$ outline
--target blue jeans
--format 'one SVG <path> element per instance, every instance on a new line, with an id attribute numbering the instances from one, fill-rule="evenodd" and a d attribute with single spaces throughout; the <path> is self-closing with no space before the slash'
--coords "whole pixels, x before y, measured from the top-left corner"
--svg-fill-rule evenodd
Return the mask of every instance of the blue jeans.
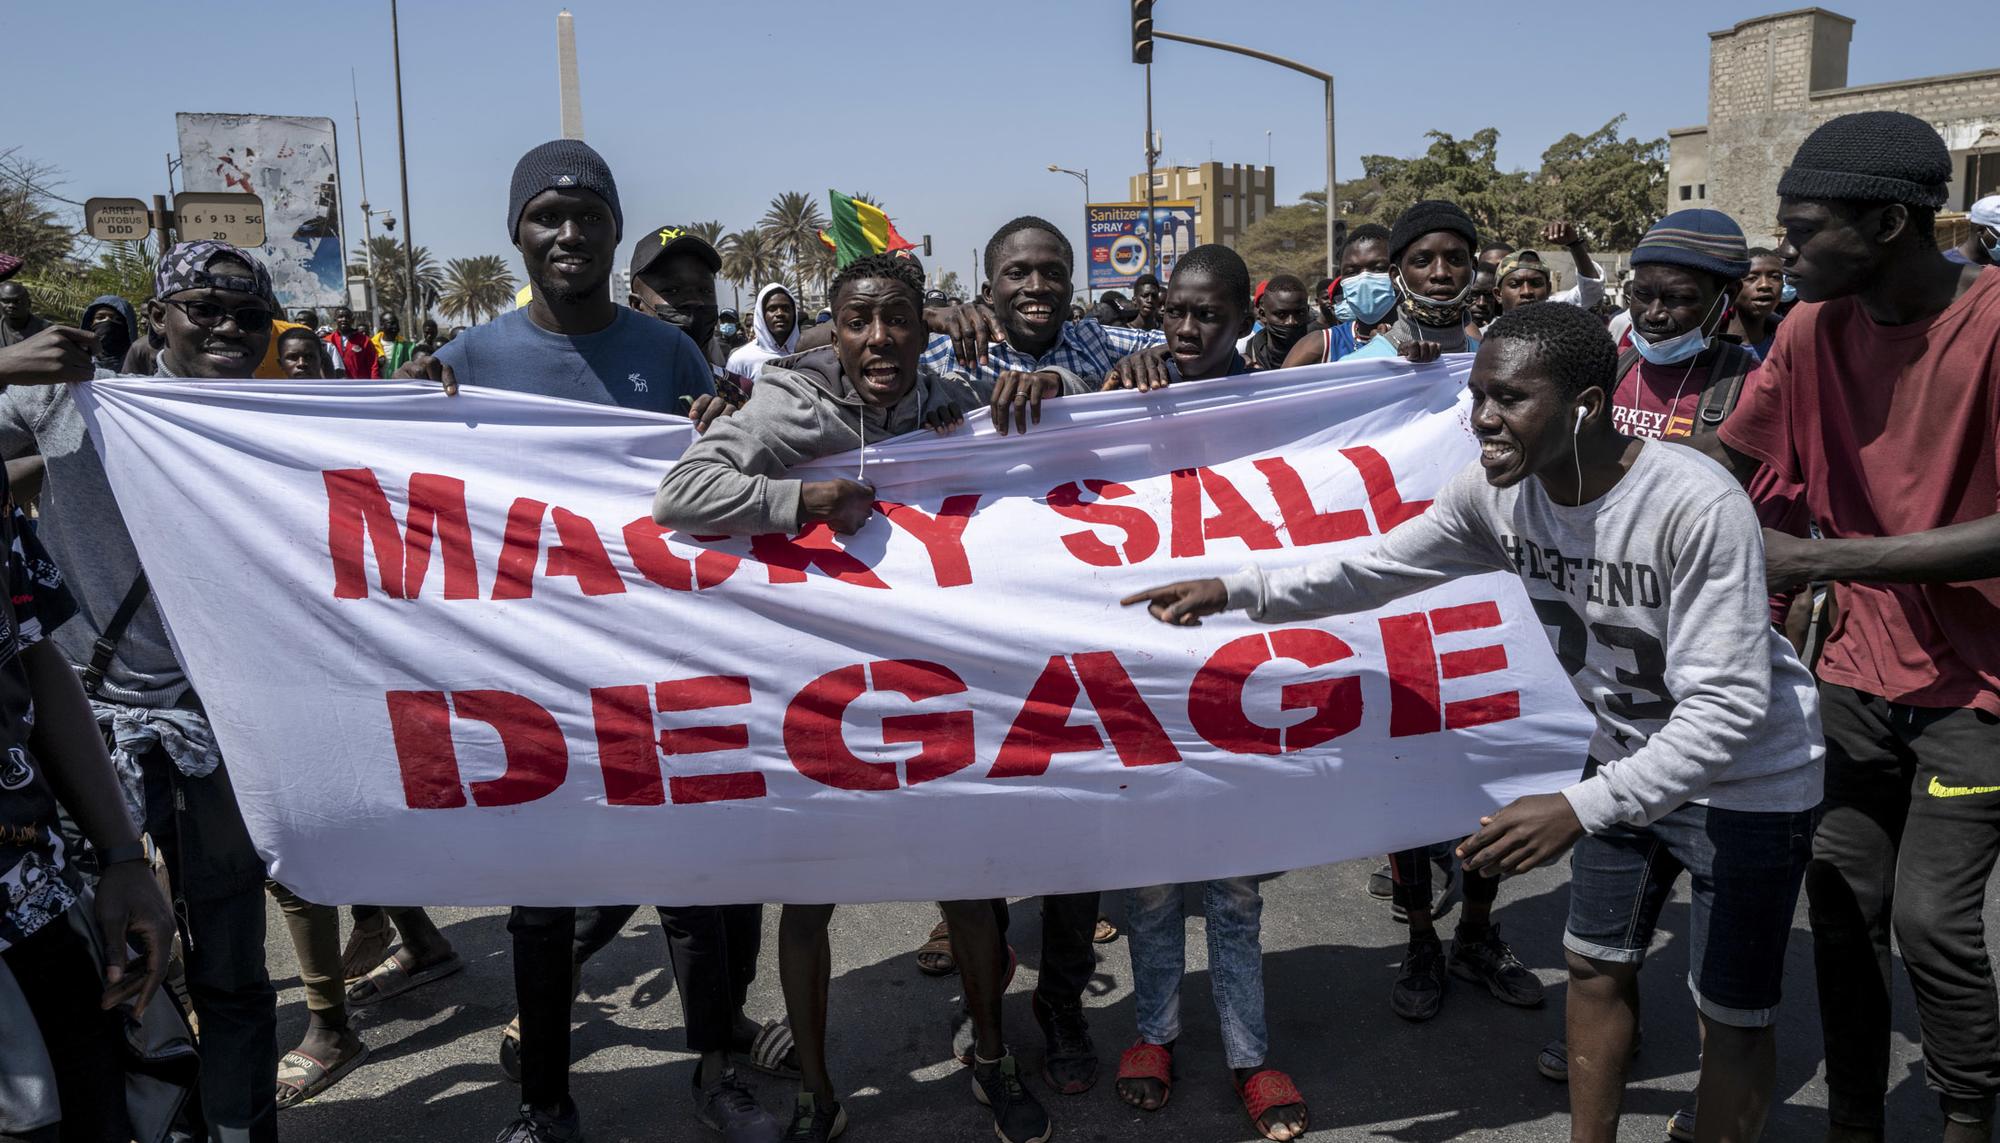
<path id="1" fill-rule="evenodd" d="M 1261 1068 L 1267 1052 L 1260 937 L 1262 900 L 1255 877 L 1239 877 L 1202 882 L 1211 982 L 1228 1066 L 1235 1069 Z M 1182 885 L 1170 884 L 1128 890 L 1126 918 L 1139 1034 L 1148 1044 L 1165 1045 L 1174 1042 L 1180 1034 L 1180 985 L 1185 969 L 1186 938 L 1183 922 Z"/>
<path id="2" fill-rule="evenodd" d="M 1563 944 L 1571 952 L 1594 961 L 1642 965 L 1662 910 L 1682 872 L 1691 876 L 1692 906 L 1689 927 L 1689 985 L 1700 1012 L 1732 1027 L 1757 1028 L 1772 1025 L 1782 992 L 1785 950 L 1810 848 L 1815 811 L 1746 812 L 1687 803 L 1645 827 L 1619 825 L 1579 840 L 1572 853 L 1569 918 Z"/>

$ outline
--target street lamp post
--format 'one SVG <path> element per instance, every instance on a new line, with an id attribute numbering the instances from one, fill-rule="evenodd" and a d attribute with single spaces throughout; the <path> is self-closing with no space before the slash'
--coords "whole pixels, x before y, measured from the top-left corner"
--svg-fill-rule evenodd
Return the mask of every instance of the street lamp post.
<path id="1" fill-rule="evenodd" d="M 1066 174 L 1081 180 L 1086 208 L 1086 244 L 1089 238 L 1087 231 L 1089 214 L 1088 210 L 1091 200 L 1087 167 L 1080 171 L 1063 168 L 1056 164 L 1049 164 L 1047 168 L 1049 172 Z M 1086 267 L 1086 283 L 1087 305 L 1094 306 L 1094 292 L 1089 283 L 1089 271 Z"/>
<path id="2" fill-rule="evenodd" d="M 400 182 L 404 230 L 405 268 L 405 313 L 403 319 L 405 329 L 418 329 L 423 303 L 417 295 L 415 253 L 410 216 L 400 57 L 400 32 L 396 0 L 390 0 L 392 27 L 392 65 L 394 71 Z"/>
<path id="3" fill-rule="evenodd" d="M 1150 29 L 1148 34 L 1154 38 L 1170 40 L 1248 56 L 1278 65 L 1319 79 L 1324 83 L 1327 197 L 1325 234 L 1326 248 L 1326 274 L 1331 278 L 1336 272 L 1335 236 L 1338 199 L 1335 178 L 1335 102 L 1334 77 L 1329 73 L 1284 57 L 1235 44 Z"/>

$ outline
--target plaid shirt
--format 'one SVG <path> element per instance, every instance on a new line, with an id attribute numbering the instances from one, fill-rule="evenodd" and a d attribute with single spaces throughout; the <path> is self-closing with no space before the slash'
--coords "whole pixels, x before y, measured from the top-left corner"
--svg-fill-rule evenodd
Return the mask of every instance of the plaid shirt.
<path id="1" fill-rule="evenodd" d="M 1101 383 L 1117 361 L 1134 352 L 1165 344 L 1163 332 L 1102 326 L 1096 319 L 1065 322 L 1056 345 L 1038 358 L 1000 342 L 989 345 L 987 362 L 971 371 L 957 361 L 949 337 L 939 334 L 932 335 L 921 361 L 924 366 L 939 373 L 958 376 L 971 384 L 983 399 L 990 397 L 1000 373 L 1007 371 L 1033 372 L 1054 367 L 1066 370 L 1086 382 Z"/>

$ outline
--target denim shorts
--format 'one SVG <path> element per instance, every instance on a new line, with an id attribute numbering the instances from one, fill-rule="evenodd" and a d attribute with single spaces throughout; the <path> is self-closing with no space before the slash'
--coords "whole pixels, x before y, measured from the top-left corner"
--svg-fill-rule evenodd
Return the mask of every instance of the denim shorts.
<path id="1" fill-rule="evenodd" d="M 1578 841 L 1571 856 L 1570 912 L 1563 944 L 1570 952 L 1595 961 L 1641 965 L 1653 940 L 1659 916 L 1683 870 L 1691 876 L 1692 904 L 1688 930 L 1689 984 L 1699 1010 L 1714 1021 L 1737 1027 L 1769 1027 L 1781 997 L 1786 947 L 1810 847 L 1816 809 L 1792 812 L 1745 812 L 1685 804 L 1648 826 L 1616 826 Z"/>

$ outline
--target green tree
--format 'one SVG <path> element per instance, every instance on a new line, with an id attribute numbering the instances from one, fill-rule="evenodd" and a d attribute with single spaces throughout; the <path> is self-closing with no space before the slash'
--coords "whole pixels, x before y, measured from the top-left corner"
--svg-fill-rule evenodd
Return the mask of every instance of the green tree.
<path id="1" fill-rule="evenodd" d="M 958 297 L 961 289 L 961 279 L 955 270 L 947 270 L 943 274 L 938 283 L 937 289 L 948 297 Z"/>
<path id="2" fill-rule="evenodd" d="M 21 258 L 29 270 L 52 273 L 71 258 L 75 240 L 73 231 L 59 219 L 60 208 L 68 203 L 52 190 L 62 182 L 59 170 L 21 155 L 18 148 L 0 149 L 0 251 Z"/>
<path id="3" fill-rule="evenodd" d="M 1365 178 L 1381 188 L 1372 199 L 1370 214 L 1358 221 L 1373 221 L 1388 225 L 1411 204 L 1428 198 L 1453 201 L 1473 219 L 1483 239 L 1494 236 L 1518 244 L 1529 243 L 1545 218 L 1541 190 L 1526 172 L 1500 172 L 1496 163 L 1499 132 L 1487 127 L 1462 140 L 1435 129 L 1425 134 L 1431 141 L 1424 154 L 1412 158 L 1372 155 L 1362 157 Z"/>
<path id="4" fill-rule="evenodd" d="M 1667 141 L 1663 138 L 1644 141 L 1618 135 L 1626 117 L 1621 114 L 1588 135 L 1567 134 L 1544 152 L 1537 182 L 1551 218 L 1575 222 L 1601 249 L 1630 250 L 1667 209 Z"/>
<path id="5" fill-rule="evenodd" d="M 814 198 L 802 192 L 785 192 L 774 198 L 760 222 L 761 228 L 767 231 L 790 261 L 794 282 L 802 284 L 810 272 L 815 249 L 824 248 L 818 236 L 829 224 Z"/>
<path id="6" fill-rule="evenodd" d="M 449 260 L 445 270 L 439 303 L 445 315 L 476 324 L 502 312 L 513 302 L 519 285 L 504 258 L 495 254 Z"/>
<path id="7" fill-rule="evenodd" d="M 725 229 L 724 224 L 718 220 L 710 220 L 691 224 L 686 229 L 696 234 L 711 245 L 719 249 Z"/>
<path id="8" fill-rule="evenodd" d="M 784 269 L 780 244 L 762 227 L 751 227 L 725 236 L 720 251 L 723 258 L 723 276 L 746 292 L 753 293 L 763 285 L 778 280 Z"/>
<path id="9" fill-rule="evenodd" d="M 1309 193 L 1303 202 L 1276 208 L 1247 228 L 1237 242 L 1236 248 L 1247 264 L 1253 281 L 1281 274 L 1295 274 L 1310 284 L 1323 275 L 1325 263 L 1325 197 L 1323 191 Z"/>
<path id="10" fill-rule="evenodd" d="M 407 278 L 404 272 L 405 261 L 404 244 L 394 236 L 378 235 L 368 239 L 366 245 L 354 248 L 353 259 L 372 263 L 378 312 L 404 313 L 407 294 Z M 416 284 L 420 303 L 419 318 L 438 306 L 445 283 L 445 274 L 426 247 L 415 247 Z"/>
<path id="11" fill-rule="evenodd" d="M 68 325 L 79 321 L 84 308 L 97 297 L 109 295 L 123 297 L 143 314 L 144 303 L 151 297 L 155 261 L 142 242 L 106 242 L 95 264 L 87 265 L 77 262 L 46 263 L 16 278 L 29 290 L 36 312 Z"/>

